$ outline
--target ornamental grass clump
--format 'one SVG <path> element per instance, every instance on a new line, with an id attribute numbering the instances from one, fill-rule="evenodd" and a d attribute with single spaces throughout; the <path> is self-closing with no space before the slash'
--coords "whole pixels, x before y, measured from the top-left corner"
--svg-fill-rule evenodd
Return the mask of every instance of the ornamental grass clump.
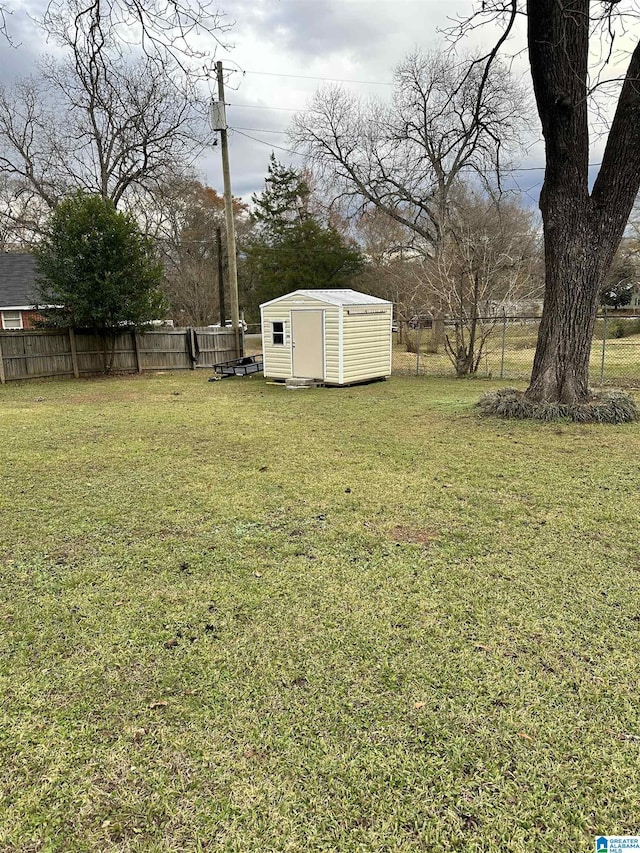
<path id="1" fill-rule="evenodd" d="M 605 423 L 616 424 L 632 422 L 638 420 L 638 408 L 634 397 L 619 390 L 606 391 L 600 394 L 593 394 L 586 402 L 574 405 L 563 404 L 558 402 L 540 403 L 527 399 L 523 392 L 510 388 L 504 388 L 484 394 L 477 405 L 482 415 L 502 417 L 508 419 L 532 419 L 550 422 L 560 419 L 566 419 L 580 423 Z"/>

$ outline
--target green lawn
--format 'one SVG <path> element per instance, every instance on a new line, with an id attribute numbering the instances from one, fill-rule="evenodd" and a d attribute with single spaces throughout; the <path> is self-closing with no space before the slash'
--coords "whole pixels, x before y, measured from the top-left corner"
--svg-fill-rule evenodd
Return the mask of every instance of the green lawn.
<path id="1" fill-rule="evenodd" d="M 612 427 L 479 420 L 473 407 L 480 393 L 496 383 L 408 378 L 355 388 L 289 392 L 255 377 L 209 384 L 200 372 L 95 380 L 11 384 L 0 388 L 0 626 L 0 851 L 16 851 L 454 851 L 591 852 L 596 834 L 636 834 L 640 800 L 640 540 L 640 424 Z"/>

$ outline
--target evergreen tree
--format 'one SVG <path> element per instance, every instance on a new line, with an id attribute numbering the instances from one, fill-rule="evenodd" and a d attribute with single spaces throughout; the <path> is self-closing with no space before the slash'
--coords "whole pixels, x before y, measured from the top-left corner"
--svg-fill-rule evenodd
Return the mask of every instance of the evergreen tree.
<path id="1" fill-rule="evenodd" d="M 164 300 L 161 291 L 162 267 L 153 256 L 151 241 L 141 233 L 133 217 L 115 210 L 113 202 L 98 195 L 79 192 L 59 203 L 50 218 L 45 235 L 35 251 L 38 289 L 42 307 L 38 308 L 48 324 L 91 328 L 102 332 L 112 340 L 111 359 L 105 355 L 105 371 L 110 370 L 113 354 L 114 330 L 125 324 L 136 326 L 161 316 L 164 309 Z"/>
<path id="2" fill-rule="evenodd" d="M 252 315 L 257 315 L 258 306 L 264 302 L 297 289 L 343 288 L 349 286 L 352 280 L 364 268 L 364 260 L 358 246 L 347 244 L 336 228 L 321 223 L 312 215 L 309 204 L 311 191 L 304 177 L 296 169 L 284 167 L 272 154 L 263 193 L 252 196 L 256 234 L 248 244 L 246 254 L 252 285 L 247 301 L 247 307 Z"/>
<path id="3" fill-rule="evenodd" d="M 638 274 L 636 266 L 631 257 L 622 256 L 614 262 L 606 278 L 605 283 L 601 291 L 601 304 L 616 309 L 625 307 L 630 304 Z"/>
<path id="4" fill-rule="evenodd" d="M 253 215 L 255 222 L 260 223 L 266 231 L 277 231 L 304 221 L 310 217 L 308 206 L 311 192 L 308 184 L 301 174 L 291 167 L 287 168 L 277 161 L 272 151 L 265 181 L 265 189 L 260 195 L 252 194 L 252 202 L 254 206 Z"/>

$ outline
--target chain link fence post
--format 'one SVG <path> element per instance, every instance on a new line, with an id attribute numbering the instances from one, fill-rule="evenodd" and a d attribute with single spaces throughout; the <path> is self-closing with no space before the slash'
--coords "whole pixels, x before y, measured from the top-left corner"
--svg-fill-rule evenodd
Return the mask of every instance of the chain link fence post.
<path id="1" fill-rule="evenodd" d="M 505 350 L 506 340 L 506 335 L 507 321 L 506 312 L 503 308 L 503 321 L 502 332 L 501 355 L 501 359 L 500 378 L 503 379 L 504 377 Z"/>
<path id="2" fill-rule="evenodd" d="M 416 375 L 419 376 L 420 364 L 420 354 L 421 332 L 421 326 L 418 321 L 416 332 Z"/>
<path id="3" fill-rule="evenodd" d="M 602 347 L 600 381 L 602 385 L 604 383 L 605 363 L 606 346 L 607 336 L 607 312 L 605 307 L 604 312 Z"/>

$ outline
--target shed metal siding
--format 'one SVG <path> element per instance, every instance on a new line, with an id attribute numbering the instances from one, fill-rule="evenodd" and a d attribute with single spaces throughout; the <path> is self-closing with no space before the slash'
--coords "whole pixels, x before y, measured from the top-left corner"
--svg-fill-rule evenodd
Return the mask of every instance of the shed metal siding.
<path id="1" fill-rule="evenodd" d="M 374 308 L 370 306 L 344 306 L 343 311 L 343 379 L 344 384 L 389 376 L 391 372 L 391 323 L 392 305 L 381 305 Z"/>
<path id="2" fill-rule="evenodd" d="M 279 305 L 263 309 L 262 314 L 263 352 L 263 373 L 266 378 L 285 379 L 289 378 L 292 372 L 291 359 L 291 328 L 289 310 L 281 309 Z M 272 342 L 271 321 L 282 321 L 284 325 L 284 345 L 274 345 Z"/>
<path id="3" fill-rule="evenodd" d="M 340 381 L 340 346 L 339 325 L 340 307 L 326 305 L 325 311 L 325 382 L 337 385 Z"/>

